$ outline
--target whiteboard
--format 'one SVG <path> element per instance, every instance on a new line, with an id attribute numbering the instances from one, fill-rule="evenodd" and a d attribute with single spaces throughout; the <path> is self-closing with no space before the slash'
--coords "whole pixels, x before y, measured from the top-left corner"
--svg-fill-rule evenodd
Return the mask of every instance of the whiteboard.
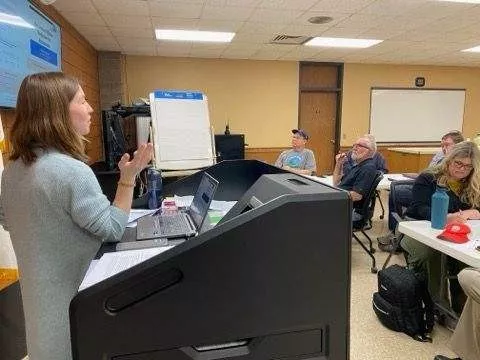
<path id="1" fill-rule="evenodd" d="M 465 101 L 465 90 L 392 89 L 378 89 L 372 88 L 371 93 L 370 122 L 369 133 L 373 134 L 378 142 L 426 142 L 433 141 L 438 142 L 444 134 L 453 130 L 462 130 Z"/>
<path id="2" fill-rule="evenodd" d="M 157 169 L 172 170 L 195 169 L 209 166 L 214 164 L 214 153 L 212 143 L 212 135 L 209 117 L 207 98 L 203 93 L 199 92 L 171 90 L 156 90 L 150 94 L 150 103 L 155 159 Z"/>

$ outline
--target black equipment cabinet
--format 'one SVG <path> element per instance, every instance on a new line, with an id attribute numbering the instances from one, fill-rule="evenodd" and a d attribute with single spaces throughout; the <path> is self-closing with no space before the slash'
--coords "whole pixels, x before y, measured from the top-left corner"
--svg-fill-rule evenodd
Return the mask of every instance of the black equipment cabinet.
<path id="1" fill-rule="evenodd" d="M 237 160 L 245 158 L 245 138 L 243 134 L 234 134 L 230 135 L 216 134 L 215 137 L 215 146 L 217 161 L 218 162 L 225 160 Z"/>
<path id="2" fill-rule="evenodd" d="M 238 200 L 224 221 L 195 237 L 138 265 L 79 292 L 70 303 L 70 318 L 73 360 L 105 359 L 126 360 L 210 360 L 218 359 L 259 360 L 289 359 L 347 360 L 349 356 L 350 255 L 351 239 L 351 201 L 346 192 L 313 181 L 309 179 L 254 160 L 224 161 L 204 170 L 220 181 L 215 200 Z M 203 173 L 199 172 L 164 187 L 165 194 L 190 195 Z"/>

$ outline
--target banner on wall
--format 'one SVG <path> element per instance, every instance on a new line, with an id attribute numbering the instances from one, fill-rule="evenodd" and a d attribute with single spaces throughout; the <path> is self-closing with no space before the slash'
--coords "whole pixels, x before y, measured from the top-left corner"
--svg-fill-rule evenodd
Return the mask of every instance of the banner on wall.
<path id="1" fill-rule="evenodd" d="M 2 276 L 1 270 L 4 269 L 17 268 L 17 264 L 15 255 L 12 246 L 10 238 L 9 233 L 0 226 L 0 279 Z M 4 133 L 0 113 L 0 148 L 3 153 L 4 147 Z M 4 157 L 0 156 L 0 178 L 4 168 L 3 163 L 3 158 Z"/>

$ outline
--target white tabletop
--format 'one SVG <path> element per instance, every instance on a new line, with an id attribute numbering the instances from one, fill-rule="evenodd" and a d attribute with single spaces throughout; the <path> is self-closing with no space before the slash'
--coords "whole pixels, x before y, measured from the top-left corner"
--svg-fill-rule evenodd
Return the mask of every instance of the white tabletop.
<path id="1" fill-rule="evenodd" d="M 438 147 L 398 147 L 396 148 L 388 148 L 389 151 L 393 151 L 396 152 L 413 154 L 428 155 L 433 155 L 440 151 L 442 149 Z"/>
<path id="2" fill-rule="evenodd" d="M 473 267 L 480 268 L 480 251 L 474 249 L 475 247 L 480 245 L 480 221 L 476 220 L 469 220 L 468 223 L 472 231 L 469 235 L 469 242 L 462 244 L 458 244 L 436 238 L 443 231 L 431 228 L 431 224 L 430 221 L 408 221 L 400 222 L 398 230 L 402 233 L 409 236 L 426 245 L 458 260 Z"/>
<path id="3" fill-rule="evenodd" d="M 377 187 L 377 190 L 389 190 L 390 188 L 391 182 L 395 180 L 410 180 L 412 179 L 406 177 L 401 174 L 385 174 L 380 182 Z M 315 181 L 326 184 L 332 186 L 333 186 L 333 176 L 317 177 L 319 176 L 306 176 L 309 178 Z"/>

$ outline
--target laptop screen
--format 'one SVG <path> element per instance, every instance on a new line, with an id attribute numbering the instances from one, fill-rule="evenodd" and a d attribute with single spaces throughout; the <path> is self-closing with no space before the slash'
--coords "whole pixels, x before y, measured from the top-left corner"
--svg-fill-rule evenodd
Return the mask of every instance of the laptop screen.
<path id="1" fill-rule="evenodd" d="M 193 221 L 198 232 L 200 229 L 206 216 L 217 187 L 219 182 L 207 173 L 205 171 L 195 194 L 188 212 Z"/>

